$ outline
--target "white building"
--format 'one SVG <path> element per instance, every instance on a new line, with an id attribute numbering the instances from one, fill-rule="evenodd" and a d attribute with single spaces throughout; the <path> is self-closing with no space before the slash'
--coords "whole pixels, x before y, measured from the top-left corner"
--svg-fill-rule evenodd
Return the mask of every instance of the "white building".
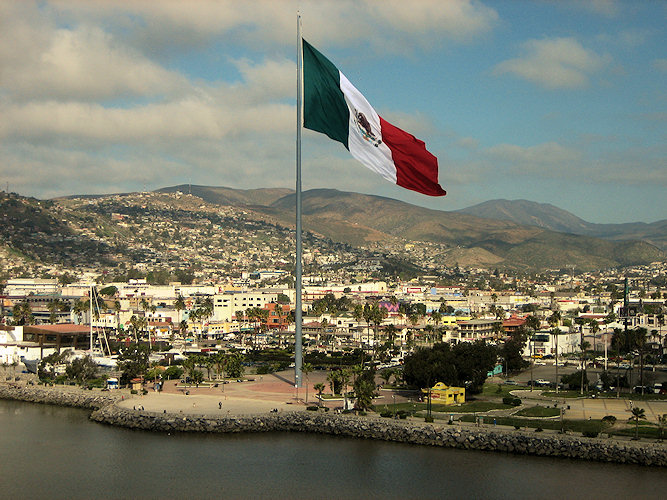
<path id="1" fill-rule="evenodd" d="M 31 294 L 38 295 L 54 295 L 59 293 L 59 285 L 57 279 L 9 279 L 5 288 L 4 293 L 10 297 L 27 296 Z"/>
<path id="2" fill-rule="evenodd" d="M 220 322 L 230 322 L 237 311 L 244 311 L 249 308 L 257 307 L 262 308 L 267 304 L 272 302 L 276 302 L 280 291 L 273 289 L 267 289 L 265 290 L 260 289 L 249 291 L 227 291 L 213 295 L 213 303 L 214 307 L 212 320 Z"/>

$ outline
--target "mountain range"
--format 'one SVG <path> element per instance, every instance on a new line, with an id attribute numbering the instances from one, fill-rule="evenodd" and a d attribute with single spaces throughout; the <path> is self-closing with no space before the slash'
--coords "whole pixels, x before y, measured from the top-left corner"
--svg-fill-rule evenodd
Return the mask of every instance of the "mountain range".
<path id="1" fill-rule="evenodd" d="M 601 224 L 588 222 L 568 212 L 553 205 L 538 203 L 526 200 L 507 200 L 501 199 L 489 201 L 463 209 L 456 212 L 484 218 L 509 221 L 519 224 L 535 226 L 554 231 L 595 237 L 612 240 L 643 240 L 660 248 L 667 251 L 667 219 L 651 223 L 638 222 L 614 224 Z"/>
<path id="2" fill-rule="evenodd" d="M 474 265 L 482 267 L 497 266 L 528 270 L 572 267 L 588 270 L 643 264 L 663 260 L 667 246 L 667 220 L 654 223 L 604 224 L 589 223 L 564 210 L 551 205 L 521 200 L 516 201 L 496 200 L 458 211 L 433 210 L 384 197 L 326 189 L 314 189 L 302 193 L 303 228 L 335 241 L 355 246 L 371 246 L 384 241 L 429 242 L 449 247 L 443 258 L 443 265 Z M 243 206 L 282 225 L 293 226 L 295 218 L 295 192 L 288 189 L 261 189 L 241 190 L 223 187 L 181 185 L 164 188 L 157 191 L 189 193 L 213 204 Z"/>

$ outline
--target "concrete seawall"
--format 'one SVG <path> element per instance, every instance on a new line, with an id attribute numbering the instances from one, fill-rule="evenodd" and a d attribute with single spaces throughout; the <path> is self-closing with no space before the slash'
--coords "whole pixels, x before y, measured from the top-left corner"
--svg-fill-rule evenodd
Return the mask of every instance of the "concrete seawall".
<path id="1" fill-rule="evenodd" d="M 95 410 L 112 404 L 119 400 L 124 396 L 111 392 L 101 393 L 98 391 L 87 391 L 72 387 L 72 388 L 59 386 L 55 387 L 19 385 L 7 384 L 9 385 L 0 385 L 0 399 L 7 399 L 87 409 Z"/>
<path id="2" fill-rule="evenodd" d="M 327 414 L 305 411 L 247 416 L 209 417 L 170 413 L 156 413 L 126 409 L 113 404 L 122 397 L 114 393 L 102 395 L 96 392 L 55 390 L 51 388 L 0 386 L 0 398 L 92 409 L 91 419 L 97 422 L 139 430 L 168 433 L 173 432 L 224 433 L 259 432 L 305 432 L 365 439 L 383 440 L 410 444 L 555 457 L 667 467 L 667 445 L 661 443 L 633 442 L 519 431 L 507 431 L 484 428 L 464 428 L 456 426 L 426 424 L 421 422 Z"/>
<path id="3" fill-rule="evenodd" d="M 498 451 L 519 454 L 571 458 L 597 461 L 658 466 L 667 466 L 667 446 L 657 443 L 616 442 L 604 439 L 582 438 L 566 435 L 537 435 L 533 433 L 460 428 L 456 426 L 437 426 L 406 421 L 401 421 L 346 415 L 333 415 L 304 411 L 288 413 L 240 417 L 219 417 L 213 418 L 131 411 L 111 405 L 94 412 L 91 416 L 94 421 L 135 429 L 162 432 L 197 432 L 220 433 L 259 432 L 306 432 L 366 439 L 373 439 L 412 444 L 487 451 Z"/>

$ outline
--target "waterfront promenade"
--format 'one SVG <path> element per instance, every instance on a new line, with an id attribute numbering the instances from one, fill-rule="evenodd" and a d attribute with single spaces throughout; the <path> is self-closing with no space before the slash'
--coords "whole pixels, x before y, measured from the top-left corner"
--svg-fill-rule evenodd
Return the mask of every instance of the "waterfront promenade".
<path id="1" fill-rule="evenodd" d="M 120 406 L 129 409 L 142 409 L 158 413 L 162 412 L 212 416 L 249 415 L 273 412 L 281 412 L 305 410 L 306 387 L 301 388 L 297 391 L 290 379 L 294 375 L 290 370 L 272 374 L 251 377 L 241 382 L 233 381 L 213 387 L 203 386 L 199 387 L 187 386 L 179 381 L 166 381 L 162 392 L 149 391 L 146 395 L 134 395 L 119 402 Z M 600 398 L 558 398 L 554 396 L 542 396 L 542 391 L 513 391 L 528 406 L 540 405 L 547 406 L 557 405 L 564 408 L 564 418 L 572 420 L 600 419 L 613 414 L 620 422 L 630 418 L 632 406 L 638 406 L 645 409 L 647 421 L 656 422 L 659 415 L 667 414 L 667 401 L 635 401 L 628 399 Z M 314 372 L 309 375 L 308 388 L 308 405 L 317 404 L 317 393 L 312 386 L 320 381 L 326 384 L 326 372 Z M 399 403 L 409 401 L 404 396 L 396 395 L 391 391 L 381 391 L 374 404 L 391 406 L 394 402 Z M 330 409 L 343 406 L 343 400 L 324 401 Z M 489 416 L 508 414 L 507 410 L 485 412 Z M 456 407 L 452 407 L 452 413 L 456 414 Z"/>

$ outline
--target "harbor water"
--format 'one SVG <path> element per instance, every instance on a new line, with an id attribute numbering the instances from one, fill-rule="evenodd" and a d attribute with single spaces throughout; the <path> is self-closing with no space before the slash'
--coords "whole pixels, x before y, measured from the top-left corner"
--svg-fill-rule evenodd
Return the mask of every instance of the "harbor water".
<path id="1" fill-rule="evenodd" d="M 88 420 L 88 411 L 21 402 L 0 400 L 0 498 L 315 498 L 482 498 L 486 499 L 549 498 L 567 499 L 584 498 L 664 498 L 667 487 L 667 474 L 664 469 L 593 462 L 457 450 L 315 435 L 288 433 L 225 435 L 165 435 L 104 426 Z"/>

